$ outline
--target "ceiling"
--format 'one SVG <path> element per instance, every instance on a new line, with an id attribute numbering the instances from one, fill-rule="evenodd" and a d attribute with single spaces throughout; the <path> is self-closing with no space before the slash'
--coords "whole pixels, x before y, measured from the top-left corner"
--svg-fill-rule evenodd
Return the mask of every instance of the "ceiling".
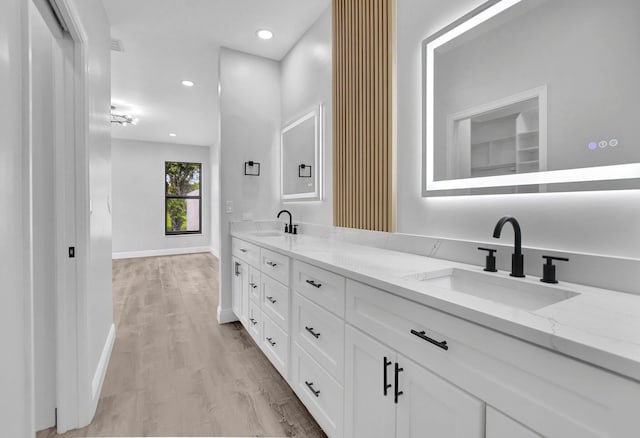
<path id="1" fill-rule="evenodd" d="M 124 52 L 112 52 L 112 101 L 119 110 L 139 118 L 138 125 L 125 127 L 112 124 L 112 137 L 117 138 L 211 146 L 218 143 L 218 53 L 221 46 L 277 60 L 281 60 L 295 43 L 324 11 L 331 5 L 329 0 L 103 0 L 111 26 L 112 39 L 122 40 Z M 256 31 L 263 28 L 273 31 L 274 37 L 267 41 L 257 38 Z M 196 83 L 190 89 L 180 84 L 186 79 Z"/>

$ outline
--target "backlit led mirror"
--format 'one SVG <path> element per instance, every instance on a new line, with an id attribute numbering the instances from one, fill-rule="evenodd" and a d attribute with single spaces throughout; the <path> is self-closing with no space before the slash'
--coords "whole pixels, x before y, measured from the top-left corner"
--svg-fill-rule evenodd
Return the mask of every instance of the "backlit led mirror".
<path id="1" fill-rule="evenodd" d="M 424 96 L 424 195 L 442 194 L 508 193 L 640 187 L 640 131 L 636 128 L 640 117 L 640 83 L 637 79 L 640 68 L 640 27 L 636 24 L 640 13 L 640 0 L 491 0 L 423 42 Z"/>
<path id="2" fill-rule="evenodd" d="M 282 199 L 288 201 L 321 200 L 322 154 L 322 114 L 323 106 L 319 104 L 316 108 L 283 126 L 281 134 L 281 177 Z"/>

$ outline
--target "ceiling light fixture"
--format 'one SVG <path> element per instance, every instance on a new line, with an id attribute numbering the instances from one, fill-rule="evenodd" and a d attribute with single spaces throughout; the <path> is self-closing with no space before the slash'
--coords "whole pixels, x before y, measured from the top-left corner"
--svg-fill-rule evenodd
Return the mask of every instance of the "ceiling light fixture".
<path id="1" fill-rule="evenodd" d="M 181 82 L 183 86 L 190 87 L 192 87 L 196 84 L 192 81 L 188 80 L 184 80 Z"/>
<path id="2" fill-rule="evenodd" d="M 119 112 L 116 112 L 116 106 L 111 104 L 111 124 L 117 124 L 122 126 L 135 125 L 138 123 L 139 119 L 127 114 Z"/>
<path id="3" fill-rule="evenodd" d="M 171 137 L 175 137 L 178 136 L 174 133 L 169 133 L 169 136 Z"/>
<path id="4" fill-rule="evenodd" d="M 269 30 L 265 29 L 260 29 L 262 30 L 258 30 L 256 33 L 258 37 L 264 40 L 268 40 L 272 38 L 274 33 Z"/>

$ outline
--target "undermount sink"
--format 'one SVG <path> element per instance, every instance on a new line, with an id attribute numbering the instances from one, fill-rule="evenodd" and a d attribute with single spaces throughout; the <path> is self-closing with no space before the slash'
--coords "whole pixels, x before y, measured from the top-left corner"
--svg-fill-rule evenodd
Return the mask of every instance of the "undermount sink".
<path id="1" fill-rule="evenodd" d="M 273 237 L 286 236 L 285 232 L 273 230 L 265 230 L 263 231 L 258 231 L 249 233 L 251 234 L 258 237 Z"/>
<path id="2" fill-rule="evenodd" d="M 541 284 L 536 284 L 509 277 L 500 277 L 496 275 L 456 268 L 452 268 L 439 271 L 415 274 L 403 278 L 409 280 L 418 281 L 423 284 L 442 289 L 450 290 L 474 296 L 524 310 L 536 310 L 573 297 L 580 294 L 574 292 Z"/>

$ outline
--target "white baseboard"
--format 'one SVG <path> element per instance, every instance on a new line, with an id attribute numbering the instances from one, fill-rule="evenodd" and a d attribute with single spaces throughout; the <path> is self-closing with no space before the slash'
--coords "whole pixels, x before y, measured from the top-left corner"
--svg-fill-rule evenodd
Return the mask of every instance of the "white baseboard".
<path id="1" fill-rule="evenodd" d="M 229 309 L 223 309 L 219 306 L 218 305 L 217 312 L 217 319 L 219 324 L 223 324 L 237 321 L 239 320 L 235 314 L 232 309 L 228 308 Z"/>
<path id="2" fill-rule="evenodd" d="M 92 391 L 92 398 L 93 406 L 97 407 L 97 405 L 109 362 L 115 340 L 116 333 L 115 332 L 115 325 L 112 323 L 104 346 L 100 357 L 99 362 L 93 377 L 91 389 Z"/>
<path id="3" fill-rule="evenodd" d="M 177 248 L 152 250 L 125 252 L 116 252 L 112 253 L 112 259 L 121 259 L 132 258 L 151 257 L 173 255 L 188 254 L 199 253 L 212 252 L 212 247 L 186 247 L 184 248 Z"/>
<path id="4" fill-rule="evenodd" d="M 215 256 L 215 257 L 220 258 L 220 254 L 218 249 L 213 247 L 210 247 L 209 250 L 209 252 Z"/>

